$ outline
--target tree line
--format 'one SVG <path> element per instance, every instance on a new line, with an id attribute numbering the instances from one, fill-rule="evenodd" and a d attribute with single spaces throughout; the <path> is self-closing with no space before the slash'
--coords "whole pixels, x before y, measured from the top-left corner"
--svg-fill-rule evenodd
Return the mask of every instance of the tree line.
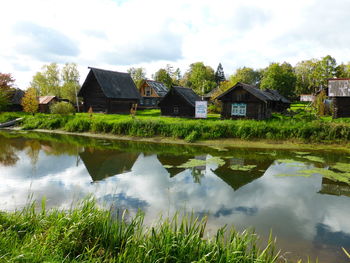
<path id="1" fill-rule="evenodd" d="M 163 82 L 167 87 L 176 86 L 183 86 L 191 88 L 199 95 L 203 95 L 216 89 L 218 93 L 222 92 L 230 88 L 238 82 L 241 82 L 259 87 L 261 89 L 275 89 L 288 98 L 293 99 L 302 94 L 311 94 L 319 89 L 327 86 L 327 79 L 332 78 L 350 78 L 350 62 L 337 64 L 336 59 L 329 55 L 318 59 L 314 58 L 298 62 L 294 67 L 288 62 L 279 63 L 275 62 L 262 69 L 256 69 L 249 67 L 244 67 L 238 68 L 232 75 L 226 75 L 220 62 L 216 70 L 202 62 L 197 62 L 190 64 L 188 69 L 182 74 L 179 68 L 175 68 L 169 64 L 152 74 L 152 78 L 157 81 Z M 56 96 L 67 99 L 75 104 L 76 102 L 76 93 L 80 88 L 80 76 L 76 63 L 66 63 L 61 69 L 56 62 L 42 66 L 41 70 L 34 75 L 28 89 L 31 93 L 31 97 L 50 95 Z M 8 103 L 15 86 L 15 80 L 11 74 L 0 73 L 0 110 L 3 110 Z M 146 77 L 146 69 L 132 67 L 127 70 L 131 75 L 138 89 Z"/>

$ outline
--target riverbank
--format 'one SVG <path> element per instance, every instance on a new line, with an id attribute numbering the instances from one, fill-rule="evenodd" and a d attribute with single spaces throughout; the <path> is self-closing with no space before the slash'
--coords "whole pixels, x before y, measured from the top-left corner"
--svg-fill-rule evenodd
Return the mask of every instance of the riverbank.
<path id="1" fill-rule="evenodd" d="M 75 136 L 79 136 L 98 139 L 102 139 L 124 141 L 129 141 L 150 143 L 163 144 L 202 146 L 210 147 L 219 150 L 224 150 L 227 148 L 250 148 L 261 149 L 284 150 L 310 150 L 314 151 L 318 150 L 329 151 L 337 151 L 346 153 L 350 153 L 350 143 L 334 144 L 336 143 L 305 143 L 300 140 L 282 140 L 278 141 L 274 140 L 253 140 L 231 139 L 203 140 L 190 143 L 182 139 L 163 137 L 159 136 L 149 137 L 142 137 L 117 135 L 102 133 L 98 133 L 84 132 L 80 133 L 76 132 L 69 132 L 62 130 L 33 129 L 28 132 L 35 132 L 49 134 L 70 135 Z M 18 128 L 7 128 L 2 130 L 19 132 L 25 136 L 26 135 L 22 133 L 27 131 Z"/>
<path id="2" fill-rule="evenodd" d="M 238 144 L 244 147 L 253 147 L 274 148 L 278 147 L 287 148 L 291 147 L 298 148 L 302 145 L 308 145 L 305 149 L 313 148 L 317 145 L 347 149 L 350 142 L 350 124 L 347 119 L 333 121 L 329 119 L 311 120 L 300 118 L 273 119 L 264 121 L 248 120 L 221 120 L 214 116 L 205 120 L 163 117 L 157 116 L 147 112 L 135 117 L 127 115 L 115 115 L 95 114 L 91 115 L 84 113 L 66 116 L 49 114 L 21 115 L 23 119 L 20 127 L 25 130 L 50 131 L 99 137 L 158 142 L 167 143 L 197 143 L 201 144 L 234 146 Z"/>
<path id="3" fill-rule="evenodd" d="M 17 212 L 0 212 L 0 257 L 2 261 L 11 262 L 130 262 L 245 262 L 278 262 L 280 255 L 275 249 L 273 239 L 269 240 L 267 245 L 261 249 L 261 244 L 258 237 L 250 231 L 239 233 L 232 229 L 228 231 L 224 228 L 220 229 L 213 238 L 206 237 L 206 218 L 200 219 L 192 215 L 186 215 L 181 218 L 177 215 L 172 218 L 160 220 L 149 228 L 143 224 L 143 215 L 140 211 L 134 218 L 128 219 L 125 210 L 122 214 L 112 210 L 103 210 L 97 207 L 95 201 L 83 201 L 81 206 L 68 211 L 50 210 L 45 210 L 45 201 L 42 202 L 42 211 L 36 211 L 34 203 Z"/>

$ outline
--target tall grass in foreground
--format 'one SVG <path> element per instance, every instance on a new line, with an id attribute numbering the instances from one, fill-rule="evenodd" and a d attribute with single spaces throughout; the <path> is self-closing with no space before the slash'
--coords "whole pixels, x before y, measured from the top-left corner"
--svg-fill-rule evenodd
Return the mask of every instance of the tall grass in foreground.
<path id="1" fill-rule="evenodd" d="M 258 238 L 254 233 L 247 231 L 240 233 L 232 230 L 227 234 L 224 228 L 217 231 L 215 237 L 208 239 L 203 238 L 206 225 L 206 219 L 200 220 L 192 216 L 184 216 L 181 220 L 177 215 L 170 219 L 160 220 L 154 227 L 147 227 L 143 225 L 143 213 L 138 213 L 133 219 L 125 220 L 125 213 L 119 216 L 114 215 L 110 211 L 98 209 L 94 201 L 84 201 L 80 207 L 67 211 L 52 210 L 48 211 L 43 207 L 42 212 L 36 212 L 34 204 L 28 206 L 21 211 L 10 213 L 0 213 L 0 262 L 137 262 L 278 262 L 279 254 L 274 249 L 274 243 L 271 238 L 264 250 L 257 246 Z"/>

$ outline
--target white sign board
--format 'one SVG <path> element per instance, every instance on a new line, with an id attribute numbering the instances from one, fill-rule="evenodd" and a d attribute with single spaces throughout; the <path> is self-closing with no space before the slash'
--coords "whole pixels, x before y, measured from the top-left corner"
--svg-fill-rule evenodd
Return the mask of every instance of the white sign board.
<path id="1" fill-rule="evenodd" d="M 207 118 L 207 101 L 196 101 L 195 104 L 195 118 Z"/>

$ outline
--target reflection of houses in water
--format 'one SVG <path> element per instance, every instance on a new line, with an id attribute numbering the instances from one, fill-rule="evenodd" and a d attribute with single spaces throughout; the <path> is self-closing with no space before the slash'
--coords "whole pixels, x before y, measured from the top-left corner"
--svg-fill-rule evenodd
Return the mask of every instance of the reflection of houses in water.
<path id="1" fill-rule="evenodd" d="M 341 195 L 350 197 L 350 185 L 346 183 L 333 181 L 327 178 L 323 177 L 322 180 L 322 187 L 319 193 L 323 194 L 327 194 L 332 195 L 341 196 Z"/>
<path id="2" fill-rule="evenodd" d="M 84 152 L 79 153 L 79 155 L 90 175 L 93 181 L 97 181 L 115 175 L 131 171 L 131 169 L 137 158 L 139 154 L 135 153 L 122 152 L 113 150 L 100 150 L 91 148 L 87 148 Z"/>
<path id="3" fill-rule="evenodd" d="M 257 160 L 247 160 L 235 158 L 232 158 L 222 166 L 215 170 L 214 173 L 235 190 L 236 190 L 245 185 L 250 183 L 264 175 L 265 172 L 270 166 L 273 162 L 273 160 L 267 160 L 260 162 L 255 161 Z M 233 170 L 229 168 L 232 165 L 241 165 L 239 166 L 248 165 L 257 165 L 249 171 Z"/>
<path id="4" fill-rule="evenodd" d="M 185 156 L 171 155 L 164 154 L 161 154 L 157 155 L 157 157 L 160 162 L 164 167 L 167 171 L 169 173 L 170 177 L 173 177 L 185 170 L 187 170 L 184 168 L 178 168 L 177 166 L 181 165 L 188 161 L 189 158 Z"/>

